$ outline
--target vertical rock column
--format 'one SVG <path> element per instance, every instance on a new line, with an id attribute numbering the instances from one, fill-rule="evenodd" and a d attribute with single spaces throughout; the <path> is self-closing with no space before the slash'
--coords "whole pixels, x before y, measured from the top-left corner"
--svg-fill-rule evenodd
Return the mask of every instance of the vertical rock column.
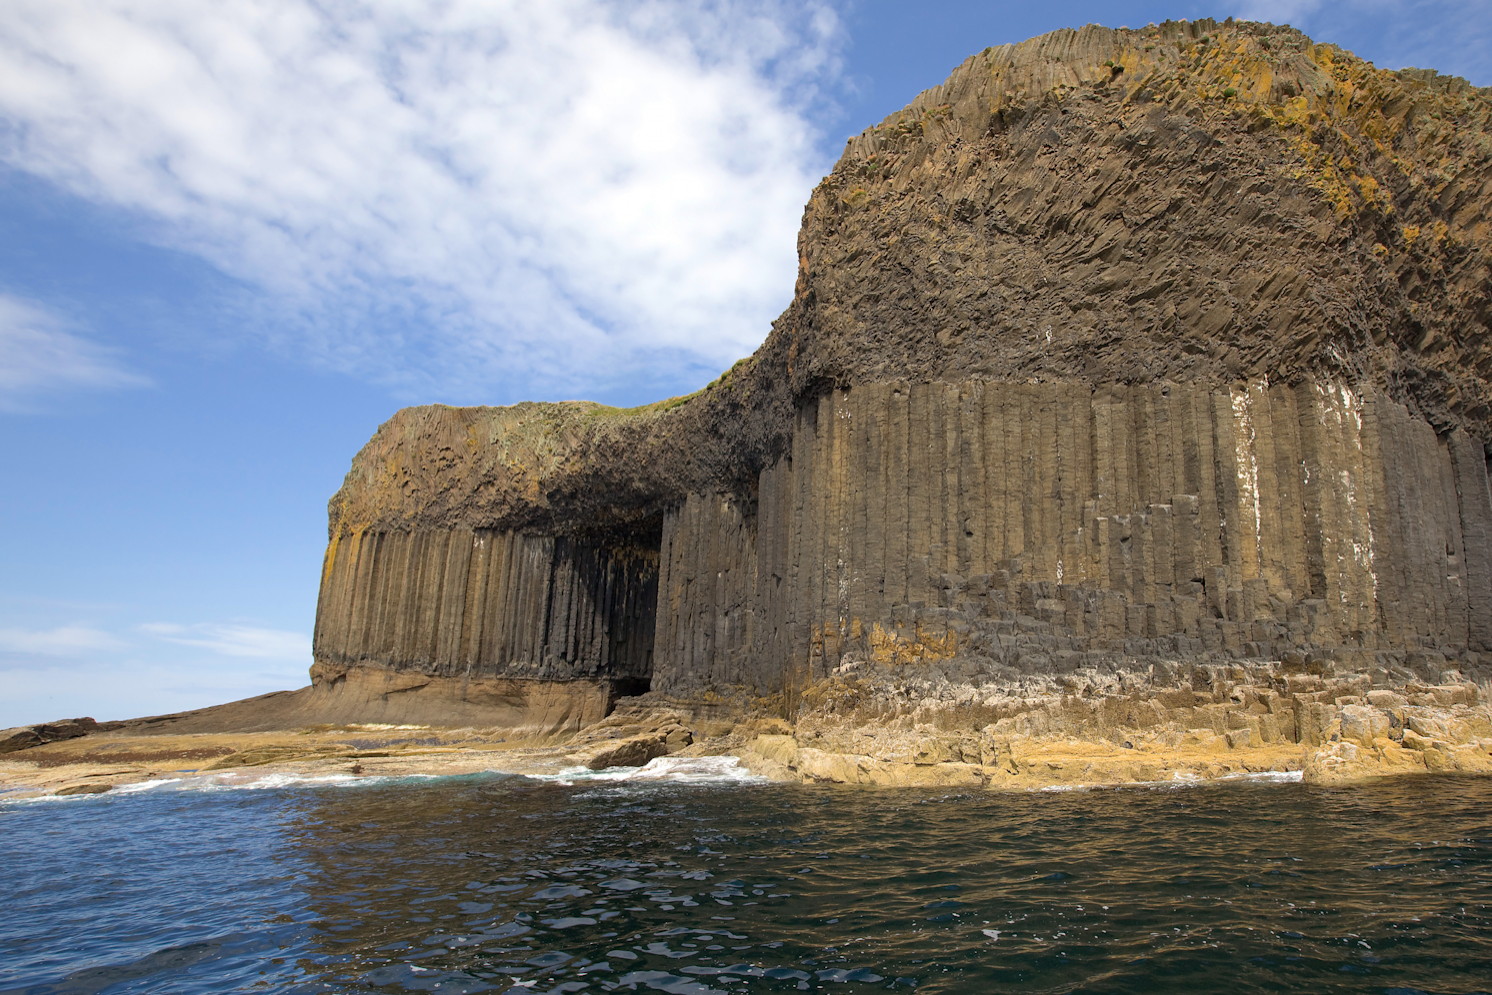
<path id="1" fill-rule="evenodd" d="M 826 394 L 801 411 L 790 455 L 762 473 L 755 513 L 725 495 L 693 495 L 666 521 L 661 565 L 656 686 L 670 690 L 729 683 L 769 690 L 829 673 L 848 658 L 901 667 L 967 657 L 1030 670 L 1148 658 L 1216 660 L 1273 657 L 1295 648 L 1399 653 L 1421 648 L 1458 652 L 1492 645 L 1492 500 L 1482 446 L 1462 433 L 1446 437 L 1388 398 L 1338 383 L 1114 386 L 978 383 L 876 384 Z"/>
<path id="2" fill-rule="evenodd" d="M 365 665 L 443 676 L 518 677 L 552 680 L 600 678 L 645 685 L 651 674 L 656 597 L 657 553 L 641 549 L 610 549 L 570 539 L 490 530 L 457 530 L 438 532 L 355 532 L 334 537 L 326 553 L 314 644 L 318 665 L 338 667 Z"/>
<path id="3" fill-rule="evenodd" d="M 1489 487 L 1489 469 L 1484 447 L 1463 431 L 1457 430 L 1448 439 L 1455 496 L 1459 506 L 1465 556 L 1463 560 L 1468 612 L 1468 645 L 1473 650 L 1492 651 L 1492 491 Z"/>

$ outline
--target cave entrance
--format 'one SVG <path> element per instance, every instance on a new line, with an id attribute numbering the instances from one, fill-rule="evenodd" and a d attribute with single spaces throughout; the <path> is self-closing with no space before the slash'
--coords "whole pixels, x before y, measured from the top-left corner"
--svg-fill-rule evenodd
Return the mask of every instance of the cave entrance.
<path id="1" fill-rule="evenodd" d="M 604 644 L 593 649 L 599 653 L 597 672 L 610 680 L 608 713 L 619 699 L 644 694 L 651 689 L 658 604 L 659 564 L 663 528 L 661 516 L 619 532 L 588 536 L 583 542 L 589 553 L 574 558 L 579 579 L 591 590 L 600 633 L 605 633 Z"/>
<path id="2" fill-rule="evenodd" d="M 640 696 L 648 692 L 651 688 L 651 678 L 627 678 L 612 681 L 607 711 L 610 712 L 621 698 Z"/>

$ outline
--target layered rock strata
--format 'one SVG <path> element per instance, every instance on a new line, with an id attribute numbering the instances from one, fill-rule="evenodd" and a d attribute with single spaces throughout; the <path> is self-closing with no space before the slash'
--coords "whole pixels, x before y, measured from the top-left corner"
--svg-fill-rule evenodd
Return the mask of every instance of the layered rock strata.
<path id="1" fill-rule="evenodd" d="M 1070 672 L 1059 676 L 1011 677 L 1000 683 L 954 682 L 862 668 L 810 685 L 796 707 L 794 723 L 739 725 L 729 747 L 763 774 L 808 781 L 1025 789 L 1141 782 L 1168 782 L 1283 774 L 1322 783 L 1343 783 L 1374 776 L 1435 772 L 1492 774 L 1492 717 L 1484 687 L 1469 683 L 1433 684 L 1403 669 L 1341 675 L 1320 660 L 1288 662 L 1240 661 L 1227 665 L 1159 664 L 1140 670 Z"/>
<path id="2" fill-rule="evenodd" d="M 377 432 L 334 499 L 315 645 L 317 690 L 424 680 L 470 712 L 461 681 L 572 688 L 581 702 L 568 726 L 642 688 L 703 715 L 722 699 L 809 718 L 815 688 L 854 675 L 891 704 L 904 677 L 930 702 L 953 686 L 981 700 L 1023 686 L 1031 714 L 1068 716 L 1072 735 L 1101 736 L 1058 706 L 1069 682 L 1102 699 L 1118 693 L 1165 704 L 1197 668 L 1242 668 L 1263 688 L 1280 666 L 1347 684 L 1329 695 L 1332 709 L 1356 707 L 1369 689 L 1401 695 L 1408 682 L 1475 689 L 1492 665 L 1491 348 L 1492 95 L 1422 71 L 1384 72 L 1286 28 L 1197 21 L 1123 32 L 1088 27 L 984 51 L 903 111 L 854 139 L 806 208 L 797 294 L 760 350 L 701 393 L 626 412 L 587 403 L 403 410 Z M 1281 721 L 1270 742 L 1312 745 L 1344 741 L 1337 718 Z"/>

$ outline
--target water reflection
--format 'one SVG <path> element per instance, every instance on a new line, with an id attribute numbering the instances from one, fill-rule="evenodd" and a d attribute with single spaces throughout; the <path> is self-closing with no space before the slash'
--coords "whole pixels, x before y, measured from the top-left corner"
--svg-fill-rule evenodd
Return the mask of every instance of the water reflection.
<path id="1" fill-rule="evenodd" d="M 932 992 L 1051 991 L 1481 990 L 1492 955 L 1492 833 L 1485 818 L 1492 785 L 1480 780 L 1421 780 L 1353 790 L 1241 784 L 1172 790 L 1132 789 L 1045 795 L 976 795 L 822 787 L 614 785 L 560 786 L 512 777 L 369 789 L 322 790 L 308 796 L 285 821 L 315 922 L 314 943 L 298 964 L 306 977 L 339 991 L 562 992 L 633 990 L 689 993 L 916 988 Z"/>

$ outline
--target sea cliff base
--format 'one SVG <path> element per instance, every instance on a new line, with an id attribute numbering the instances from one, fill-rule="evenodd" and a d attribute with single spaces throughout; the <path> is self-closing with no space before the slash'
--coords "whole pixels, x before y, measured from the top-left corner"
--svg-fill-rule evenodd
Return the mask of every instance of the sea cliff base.
<path id="1" fill-rule="evenodd" d="M 1402 774 L 1492 772 L 1492 689 L 1450 669 L 1437 681 L 1358 673 L 1276 663 L 1027 677 L 1000 686 L 963 684 L 883 670 L 847 671 L 768 698 L 712 692 L 692 698 L 655 692 L 619 700 L 609 715 L 576 730 L 569 719 L 547 725 L 315 722 L 303 691 L 290 710 L 274 695 L 179 715 L 104 724 L 84 735 L 17 750 L 0 759 L 0 798 L 98 792 L 164 778 L 204 778 L 228 786 L 283 775 L 292 779 L 466 774 L 487 771 L 552 775 L 568 770 L 642 766 L 659 757 L 733 755 L 750 771 L 773 780 L 991 790 L 1038 790 L 1276 776 L 1335 786 Z M 377 675 L 352 675 L 365 684 Z M 288 721 L 276 730 L 271 715 Z"/>

